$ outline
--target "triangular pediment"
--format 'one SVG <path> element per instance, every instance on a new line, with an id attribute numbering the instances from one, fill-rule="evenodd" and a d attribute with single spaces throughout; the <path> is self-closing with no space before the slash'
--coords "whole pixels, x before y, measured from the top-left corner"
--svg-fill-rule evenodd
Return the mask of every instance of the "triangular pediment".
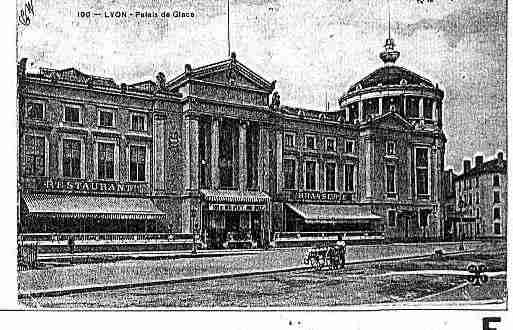
<path id="1" fill-rule="evenodd" d="M 258 74 L 244 65 L 233 57 L 231 59 L 216 63 L 192 69 L 192 68 L 169 82 L 168 87 L 172 89 L 176 88 L 185 82 L 185 80 L 190 79 L 223 84 L 234 86 L 238 86 L 266 91 L 270 93 L 274 90 L 274 84 L 268 81 Z"/>
<path id="2" fill-rule="evenodd" d="M 216 72 L 209 73 L 202 76 L 197 77 L 197 79 L 205 81 L 221 83 L 251 88 L 260 89 L 264 87 L 262 84 L 257 81 L 253 80 L 240 71 L 236 66 L 232 67 L 227 67 L 220 70 Z"/>
<path id="3" fill-rule="evenodd" d="M 398 129 L 405 130 L 403 129 L 409 130 L 415 128 L 412 125 L 397 113 L 393 112 L 390 112 L 373 119 L 371 123 L 372 127 L 377 127 L 385 129 Z"/>

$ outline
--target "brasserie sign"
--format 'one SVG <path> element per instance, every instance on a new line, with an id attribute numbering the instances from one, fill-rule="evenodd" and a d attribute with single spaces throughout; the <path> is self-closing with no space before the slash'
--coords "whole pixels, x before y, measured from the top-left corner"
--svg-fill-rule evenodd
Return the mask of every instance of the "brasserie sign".
<path id="1" fill-rule="evenodd" d="M 58 180 L 54 179 L 40 180 L 36 185 L 39 190 L 50 192 L 62 192 L 85 193 L 123 194 L 132 195 L 144 194 L 148 192 L 147 184 L 136 183 L 101 181 L 71 180 L 60 179 Z"/>
<path id="2" fill-rule="evenodd" d="M 341 197 L 340 198 L 340 193 L 336 192 L 330 192 L 310 191 L 296 191 L 292 192 L 289 198 L 296 201 L 305 202 L 309 201 L 322 202 L 336 202 L 340 201 Z"/>

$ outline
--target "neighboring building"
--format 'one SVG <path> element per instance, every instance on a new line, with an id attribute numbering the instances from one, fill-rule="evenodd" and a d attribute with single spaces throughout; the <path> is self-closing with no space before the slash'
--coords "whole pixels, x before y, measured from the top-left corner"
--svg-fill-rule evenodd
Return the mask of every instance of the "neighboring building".
<path id="1" fill-rule="evenodd" d="M 443 172 L 442 187 L 442 214 L 443 226 L 442 239 L 447 240 L 456 240 L 460 237 L 457 236 L 457 224 L 454 224 L 458 221 L 462 219 L 456 219 L 456 197 L 455 186 L 454 181 L 456 176 L 453 171 L 453 169 L 450 169 Z"/>
<path id="2" fill-rule="evenodd" d="M 454 177 L 455 203 L 456 214 L 452 222 L 456 224 L 454 232 L 457 236 L 461 235 L 465 238 L 505 238 L 507 231 L 507 164 L 502 152 L 498 152 L 497 157 L 486 162 L 483 162 L 483 156 L 476 156 L 474 167 L 471 168 L 471 160 L 464 160 L 463 165 L 463 173 Z M 460 219 L 463 214 L 463 223 L 457 223 L 462 220 Z"/>
<path id="3" fill-rule="evenodd" d="M 297 244 L 326 238 L 411 240 L 438 239 L 443 232 L 442 175 L 446 140 L 442 128 L 442 110 L 443 92 L 429 80 L 394 64 L 399 56 L 391 39 L 387 39 L 385 51 L 379 54 L 385 65 L 353 85 L 339 100 L 340 109 L 328 112 L 281 106 L 274 82 L 269 82 L 239 62 L 234 54 L 227 60 L 196 68 L 186 65 L 184 73 L 169 81 L 159 72 L 156 81 L 117 85 L 112 79 L 87 75 L 75 69 L 57 70 L 43 69 L 37 74 L 25 72 L 25 60 L 20 61 L 18 98 L 20 107 L 19 176 L 21 199 L 20 232 L 63 233 L 199 233 L 208 247 L 267 246 L 272 243 Z"/>

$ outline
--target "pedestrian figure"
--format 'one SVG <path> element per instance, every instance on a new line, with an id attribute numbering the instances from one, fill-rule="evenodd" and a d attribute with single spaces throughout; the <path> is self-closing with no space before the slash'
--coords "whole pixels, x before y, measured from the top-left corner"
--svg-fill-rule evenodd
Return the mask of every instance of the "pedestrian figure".
<path id="1" fill-rule="evenodd" d="M 336 244 L 338 250 L 339 256 L 339 264 L 340 268 L 344 268 L 345 266 L 346 245 L 346 244 L 343 240 L 339 240 Z"/>
<path id="2" fill-rule="evenodd" d="M 75 237 L 71 236 L 70 237 L 68 240 L 68 244 L 69 252 L 72 256 L 74 252 L 75 240 L 74 242 L 74 238 Z"/>

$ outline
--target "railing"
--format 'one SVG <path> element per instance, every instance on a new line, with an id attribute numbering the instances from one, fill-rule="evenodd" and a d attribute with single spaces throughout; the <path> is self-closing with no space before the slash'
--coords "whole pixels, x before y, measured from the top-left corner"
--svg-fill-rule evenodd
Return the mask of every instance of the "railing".
<path id="1" fill-rule="evenodd" d="M 384 233 L 375 231 L 341 231 L 337 232 L 278 232 L 274 234 L 274 241 L 285 240 L 336 240 L 340 239 L 345 240 L 367 240 L 384 239 Z"/>
<path id="2" fill-rule="evenodd" d="M 21 240 L 25 242 L 67 242 L 71 239 L 76 242 L 81 241 L 114 241 L 118 242 L 147 241 L 184 241 L 193 240 L 193 233 L 25 233 L 19 235 Z M 200 235 L 196 233 L 196 239 L 199 243 L 201 239 Z"/>

